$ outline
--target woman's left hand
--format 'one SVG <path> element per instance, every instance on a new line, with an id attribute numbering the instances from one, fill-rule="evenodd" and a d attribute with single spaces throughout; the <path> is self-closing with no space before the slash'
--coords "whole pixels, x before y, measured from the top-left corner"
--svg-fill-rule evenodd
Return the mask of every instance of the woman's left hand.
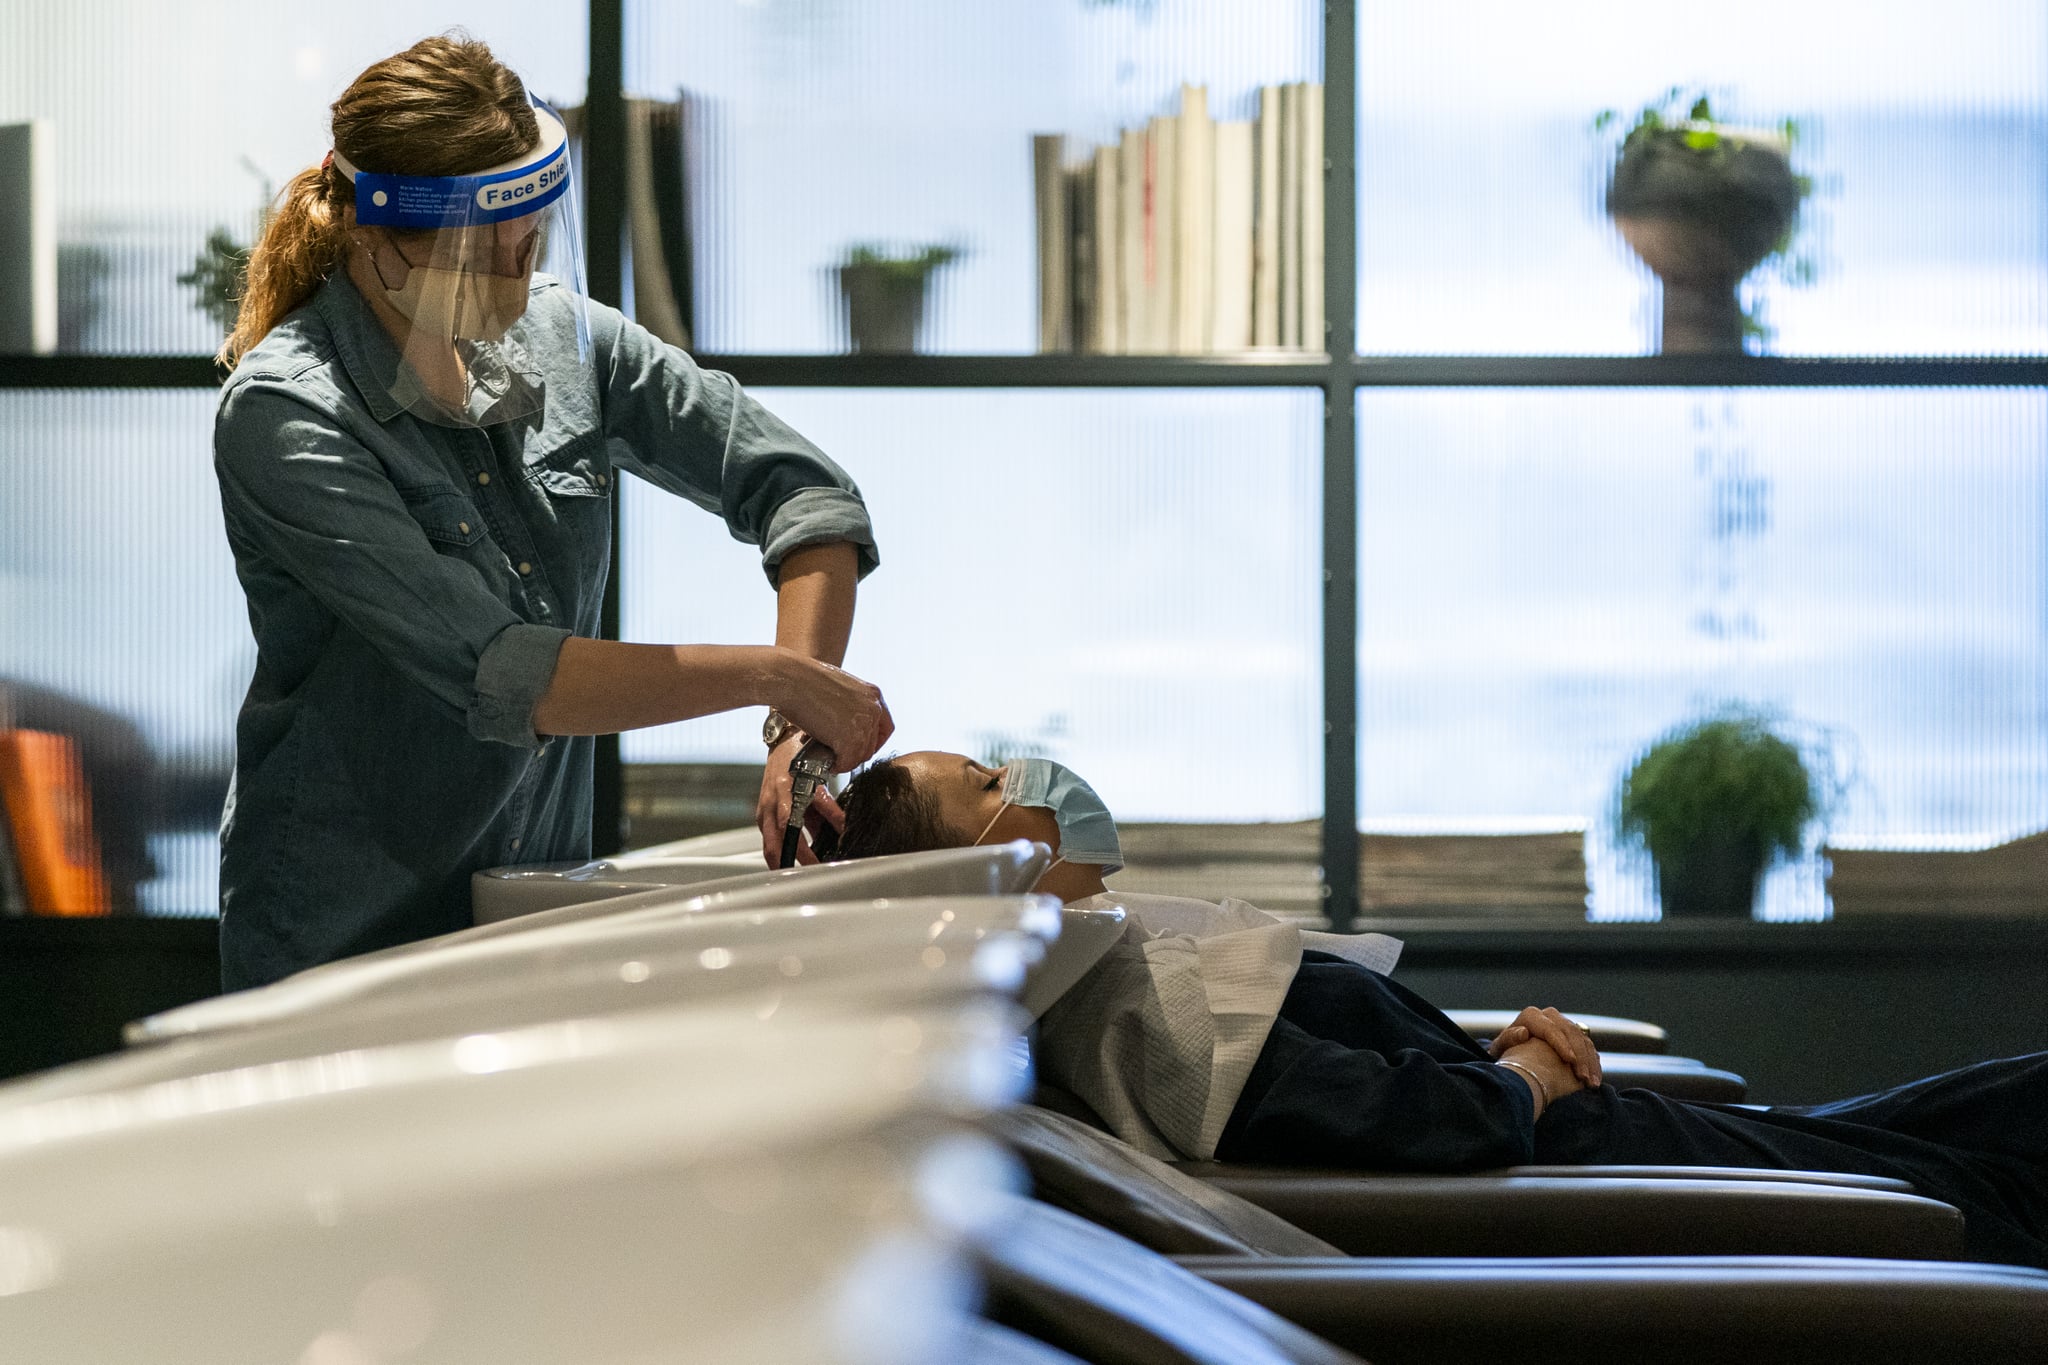
<path id="1" fill-rule="evenodd" d="M 792 799 L 791 763 L 807 738 L 801 731 L 793 731 L 768 757 L 757 804 L 757 825 L 762 834 L 764 859 L 770 868 L 778 867 Z M 806 815 L 806 829 L 814 830 L 823 824 L 843 832 L 845 819 L 843 811 L 830 791 L 822 783 L 815 792 Z M 796 856 L 797 865 L 816 864 L 820 860 L 807 840 L 800 839 Z"/>

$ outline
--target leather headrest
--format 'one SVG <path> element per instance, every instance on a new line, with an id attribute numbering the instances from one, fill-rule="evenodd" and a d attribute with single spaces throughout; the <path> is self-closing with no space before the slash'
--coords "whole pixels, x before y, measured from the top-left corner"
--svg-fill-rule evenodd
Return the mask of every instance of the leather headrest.
<path id="1" fill-rule="evenodd" d="M 1122 1235 L 1154 1251 L 1170 1255 L 1218 1254 L 1293 1257 L 1342 1255 L 1339 1249 L 1241 1198 L 1194 1179 L 1106 1134 L 1068 1117 L 1032 1106 L 1019 1106 L 990 1115 L 985 1126 L 1020 1155 L 1028 1169 L 1038 1198 Z"/>

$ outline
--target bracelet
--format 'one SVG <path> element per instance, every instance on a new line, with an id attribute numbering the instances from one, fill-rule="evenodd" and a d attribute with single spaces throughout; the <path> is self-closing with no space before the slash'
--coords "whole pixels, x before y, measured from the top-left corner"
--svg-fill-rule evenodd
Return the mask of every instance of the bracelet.
<path id="1" fill-rule="evenodd" d="M 1502 1059 L 1498 1065 L 1512 1069 L 1526 1076 L 1535 1084 L 1542 1100 L 1542 1108 L 1547 1108 L 1551 1101 L 1551 1096 L 1547 1085 L 1541 1076 L 1532 1069 L 1519 1062 Z"/>

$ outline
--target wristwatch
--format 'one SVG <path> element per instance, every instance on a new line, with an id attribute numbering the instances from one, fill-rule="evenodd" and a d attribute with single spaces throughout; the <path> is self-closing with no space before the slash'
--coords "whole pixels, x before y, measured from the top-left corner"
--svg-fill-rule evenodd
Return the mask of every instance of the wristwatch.
<path id="1" fill-rule="evenodd" d="M 778 710 L 771 708 L 768 713 L 762 729 L 762 739 L 767 748 L 772 751 L 790 735 L 798 730 L 798 726 Z"/>

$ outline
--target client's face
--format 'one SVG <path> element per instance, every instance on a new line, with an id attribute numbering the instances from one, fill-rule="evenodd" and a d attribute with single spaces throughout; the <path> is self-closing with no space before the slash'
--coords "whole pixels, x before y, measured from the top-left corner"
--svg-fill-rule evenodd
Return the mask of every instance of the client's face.
<path id="1" fill-rule="evenodd" d="M 1059 842 L 1057 821 L 1052 812 L 1041 807 L 1003 807 L 1001 792 L 1004 769 L 988 767 L 964 755 L 940 751 L 919 751 L 902 756 L 894 761 L 907 772 L 918 789 L 936 801 L 942 820 L 957 833 L 960 845 L 975 843 L 992 844 L 1020 838 L 1043 842 L 1057 850 Z"/>

